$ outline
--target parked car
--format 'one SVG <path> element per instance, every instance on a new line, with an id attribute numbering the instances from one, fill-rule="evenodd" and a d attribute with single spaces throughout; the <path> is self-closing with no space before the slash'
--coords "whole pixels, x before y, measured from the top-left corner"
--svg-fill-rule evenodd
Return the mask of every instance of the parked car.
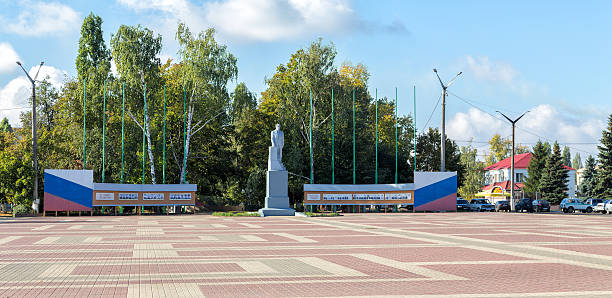
<path id="1" fill-rule="evenodd" d="M 593 212 L 598 213 L 606 214 L 607 213 L 606 209 L 606 205 L 610 203 L 610 200 L 604 200 L 603 202 L 599 203 L 595 206 L 593 208 Z"/>
<path id="2" fill-rule="evenodd" d="M 470 210 L 473 211 L 494 211 L 495 209 L 494 205 L 490 203 L 487 199 L 472 199 L 469 205 L 468 205 Z"/>
<path id="3" fill-rule="evenodd" d="M 534 212 L 550 212 L 550 205 L 548 201 L 544 200 L 533 200 L 532 204 Z"/>
<path id="4" fill-rule="evenodd" d="M 586 199 L 585 202 L 587 204 L 589 204 L 594 207 L 593 208 L 599 204 L 599 203 L 603 203 L 605 201 L 604 199 L 590 198 L 588 199 Z"/>
<path id="5" fill-rule="evenodd" d="M 593 206 L 582 201 L 582 200 L 575 198 L 567 198 L 563 200 L 562 200 L 560 204 L 560 209 L 565 213 L 573 213 L 577 210 L 588 213 L 591 213 L 593 210 Z"/>
<path id="6" fill-rule="evenodd" d="M 534 210 L 532 201 L 534 201 L 530 198 L 521 198 L 515 205 L 515 211 L 518 212 L 522 212 L 524 211 L 529 212 L 533 212 Z"/>
<path id="7" fill-rule="evenodd" d="M 468 211 L 470 210 L 469 206 L 469 202 L 466 200 L 462 198 L 457 198 L 457 211 Z"/>
<path id="8" fill-rule="evenodd" d="M 501 200 L 503 201 L 497 201 L 495 204 L 495 211 L 499 212 L 500 211 L 510 211 L 510 205 L 509 201 L 505 200 Z"/>
<path id="9" fill-rule="evenodd" d="M 605 213 L 612 214 L 612 200 L 608 200 L 607 202 L 608 203 L 604 205 L 604 211 L 601 213 L 607 214 Z"/>

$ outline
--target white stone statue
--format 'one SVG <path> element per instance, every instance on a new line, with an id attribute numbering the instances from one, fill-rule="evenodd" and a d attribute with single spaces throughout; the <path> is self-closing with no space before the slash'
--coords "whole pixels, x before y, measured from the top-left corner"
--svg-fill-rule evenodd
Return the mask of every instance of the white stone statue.
<path id="1" fill-rule="evenodd" d="M 280 128 L 280 124 L 276 124 L 276 129 L 271 132 L 271 140 L 272 146 L 269 147 L 268 170 L 279 171 L 284 171 L 286 170 L 282 162 L 282 149 L 284 145 L 284 135 Z"/>

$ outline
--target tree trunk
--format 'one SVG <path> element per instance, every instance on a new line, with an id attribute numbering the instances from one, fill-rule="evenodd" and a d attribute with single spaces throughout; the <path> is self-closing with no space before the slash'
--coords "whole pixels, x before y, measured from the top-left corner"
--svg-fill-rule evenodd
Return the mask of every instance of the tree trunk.
<path id="1" fill-rule="evenodd" d="M 192 128 L 192 122 L 193 118 L 194 106 L 192 106 L 190 101 L 187 123 L 187 129 L 185 139 L 185 143 L 183 161 L 183 165 L 181 171 L 180 179 L 180 183 L 182 184 L 186 182 L 185 180 L 187 164 L 187 160 L 189 155 L 189 147 Z"/>
<path id="2" fill-rule="evenodd" d="M 149 157 L 150 163 L 150 167 L 152 182 L 152 184 L 156 184 L 155 166 L 153 157 L 151 141 L 149 120 L 148 113 L 148 107 L 145 111 L 145 123 L 144 127 L 146 132 L 145 133 L 147 141 L 148 148 L 147 149 Z"/>

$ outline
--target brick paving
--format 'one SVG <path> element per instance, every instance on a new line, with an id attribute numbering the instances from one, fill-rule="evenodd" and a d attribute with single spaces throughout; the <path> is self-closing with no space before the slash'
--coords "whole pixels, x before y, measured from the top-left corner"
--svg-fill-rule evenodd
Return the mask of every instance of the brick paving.
<path id="1" fill-rule="evenodd" d="M 332 218 L 281 217 L 277 218 L 216 217 L 205 215 L 156 216 L 0 218 L 0 297 L 323 297 L 327 296 L 506 297 L 612 297 L 612 216 L 597 215 L 463 213 L 436 214 L 353 214 Z"/>

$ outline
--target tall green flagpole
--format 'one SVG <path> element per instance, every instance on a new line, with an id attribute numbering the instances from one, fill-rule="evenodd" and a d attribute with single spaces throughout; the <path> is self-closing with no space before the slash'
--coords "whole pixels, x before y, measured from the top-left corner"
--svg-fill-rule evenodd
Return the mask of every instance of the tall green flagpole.
<path id="1" fill-rule="evenodd" d="M 106 182 L 105 181 L 105 123 L 106 119 L 105 114 L 105 109 L 106 99 L 105 101 L 106 93 L 106 79 L 104 82 L 104 86 L 103 105 L 103 132 L 102 161 L 102 167 L 103 165 L 102 174 L 102 183 Z"/>
<path id="2" fill-rule="evenodd" d="M 312 120 L 313 122 L 312 115 L 312 93 L 310 89 L 309 90 L 310 101 L 309 112 L 309 123 L 310 135 L 309 133 L 310 153 L 310 183 L 313 184 L 314 182 L 313 160 L 313 156 L 312 137 Z"/>
<path id="3" fill-rule="evenodd" d="M 122 90 L 122 124 L 121 145 L 121 177 L 120 179 L 122 184 L 124 180 L 124 178 L 123 180 L 124 168 L 124 122 L 125 116 L 124 118 L 125 112 L 125 84 L 123 81 Z"/>
<path id="4" fill-rule="evenodd" d="M 375 141 L 375 149 L 376 147 L 375 154 L 375 184 L 378 184 L 378 114 L 377 110 L 378 105 L 377 94 L 377 87 L 375 90 L 375 132 L 376 130 L 375 136 L 376 134 Z"/>
<path id="5" fill-rule="evenodd" d="M 164 97 L 164 101 L 163 103 L 164 107 L 163 122 L 163 155 L 162 178 L 162 183 L 165 184 L 165 151 L 166 145 L 165 141 L 166 141 L 165 135 L 166 125 L 166 100 L 165 91 L 166 89 L 164 85 L 163 93 Z"/>
<path id="6" fill-rule="evenodd" d="M 416 123 L 416 86 L 413 86 L 414 94 L 414 105 L 413 103 L 414 109 L 414 115 L 413 119 L 414 123 L 414 143 L 414 170 L 416 173 L 417 168 L 416 163 L 416 155 L 417 139 L 416 132 L 417 134 Z"/>
<path id="7" fill-rule="evenodd" d="M 142 145 L 143 151 L 142 162 L 143 166 L 142 177 L 142 184 L 145 184 L 145 137 L 146 117 L 146 84 L 145 82 L 144 94 L 144 98 L 143 117 L 143 127 L 142 125 L 143 133 L 143 141 Z"/>
<path id="8" fill-rule="evenodd" d="M 356 172 L 355 145 L 355 89 L 353 89 L 353 184 L 356 184 Z"/>
<path id="9" fill-rule="evenodd" d="M 334 148 L 335 144 L 335 140 L 334 133 L 335 135 L 334 124 L 334 96 L 333 87 L 332 90 L 332 95 L 331 99 L 332 109 L 332 184 L 335 184 L 335 155 L 334 153 L 335 149 Z"/>
<path id="10" fill-rule="evenodd" d="M 86 79 L 84 79 L 83 92 L 84 92 L 83 103 L 83 156 L 82 167 L 84 170 L 85 166 L 85 152 L 86 130 Z"/>
<path id="11" fill-rule="evenodd" d="M 395 89 L 396 92 L 395 97 L 395 184 L 399 183 L 398 182 L 398 136 L 397 111 L 398 107 L 397 86 Z"/>

